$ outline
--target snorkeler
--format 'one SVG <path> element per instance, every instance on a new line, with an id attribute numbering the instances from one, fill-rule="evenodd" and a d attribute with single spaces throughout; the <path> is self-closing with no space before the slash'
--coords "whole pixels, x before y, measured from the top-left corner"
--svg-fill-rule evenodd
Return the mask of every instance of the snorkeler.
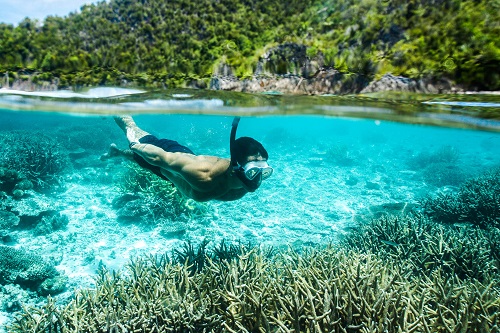
<path id="1" fill-rule="evenodd" d="M 207 201 L 212 200 L 231 201 L 239 199 L 249 192 L 253 192 L 258 189 L 262 181 L 270 177 L 274 170 L 267 164 L 268 154 L 262 144 L 250 137 L 241 137 L 235 140 L 239 117 L 233 120 L 230 138 L 230 145 L 231 159 L 225 159 L 213 156 L 199 155 L 194 154 L 191 150 L 175 141 L 167 139 L 159 139 L 139 128 L 130 116 L 115 117 L 115 121 L 125 133 L 129 142 L 129 149 L 121 150 L 115 144 L 111 144 L 109 153 L 103 155 L 102 160 L 115 156 L 124 156 L 135 161 L 141 166 L 151 171 L 160 177 L 173 183 L 183 195 L 197 201 Z"/>

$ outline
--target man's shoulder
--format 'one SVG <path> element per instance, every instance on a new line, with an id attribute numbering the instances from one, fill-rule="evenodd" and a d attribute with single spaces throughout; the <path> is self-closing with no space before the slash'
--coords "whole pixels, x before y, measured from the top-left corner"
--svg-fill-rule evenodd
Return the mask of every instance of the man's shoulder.
<path id="1" fill-rule="evenodd" d="M 182 171 L 193 176 L 200 178 L 212 179 L 219 176 L 225 172 L 229 168 L 230 164 L 230 160 L 214 156 L 206 155 L 193 155 L 189 156 L 183 156 L 176 161 L 181 165 Z"/>

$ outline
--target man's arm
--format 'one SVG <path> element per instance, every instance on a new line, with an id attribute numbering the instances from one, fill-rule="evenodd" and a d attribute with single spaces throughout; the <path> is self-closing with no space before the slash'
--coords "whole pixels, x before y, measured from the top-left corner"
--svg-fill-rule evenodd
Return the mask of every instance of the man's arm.
<path id="1" fill-rule="evenodd" d="M 172 154 L 174 153 L 167 152 L 161 148 L 150 144 L 140 143 L 136 136 L 136 132 L 130 128 L 126 128 L 126 135 L 129 142 L 129 147 L 131 151 L 137 154 L 143 158 L 146 162 L 152 165 L 157 166 L 171 172 L 181 173 L 184 166 L 189 161 L 182 157 L 180 153 Z M 179 159 L 184 159 L 184 161 L 179 161 Z"/>
<path id="2" fill-rule="evenodd" d="M 194 155 L 183 153 L 174 153 L 168 152 L 159 147 L 149 144 L 134 142 L 130 143 L 130 149 L 135 153 L 142 157 L 145 161 L 152 165 L 157 166 L 164 169 L 168 171 L 180 173 L 183 172 L 185 167 L 192 162 Z"/>
<path id="3" fill-rule="evenodd" d="M 152 165 L 157 166 L 169 172 L 173 172 L 179 174 L 187 181 L 193 185 L 198 182 L 207 182 L 211 181 L 213 177 L 222 172 L 224 172 L 227 167 L 223 170 L 219 164 L 215 165 L 214 163 L 210 162 L 205 158 L 201 158 L 195 155 L 178 152 L 168 152 L 159 147 L 150 144 L 140 143 L 136 136 L 136 132 L 127 127 L 126 135 L 129 142 L 129 146 L 132 151 L 142 157 L 148 163 Z"/>

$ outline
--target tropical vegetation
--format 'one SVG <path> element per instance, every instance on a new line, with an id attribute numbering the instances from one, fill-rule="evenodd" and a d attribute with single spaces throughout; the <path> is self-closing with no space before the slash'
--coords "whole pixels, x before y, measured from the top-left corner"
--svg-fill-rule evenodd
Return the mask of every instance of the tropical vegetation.
<path id="1" fill-rule="evenodd" d="M 60 86 L 70 86 L 131 83 L 144 86 L 167 87 L 180 86 L 190 82 L 206 83 L 220 64 L 228 64 L 239 78 L 251 76 L 255 72 L 259 59 L 273 47 L 287 43 L 307 46 L 307 58 L 315 59 L 321 67 L 334 69 L 347 75 L 356 74 L 372 79 L 387 73 L 413 78 L 444 78 L 473 89 L 500 89 L 500 6 L 499 0 L 292 0 L 288 1 L 266 0 L 178 0 L 169 1 L 148 0 L 113 0 L 83 6 L 80 12 L 64 17 L 49 16 L 42 22 L 26 18 L 16 26 L 0 23 L 0 73 L 8 73 L 8 80 L 27 79 L 56 82 Z M 271 74 L 286 74 L 291 68 L 286 65 L 266 67 Z"/>

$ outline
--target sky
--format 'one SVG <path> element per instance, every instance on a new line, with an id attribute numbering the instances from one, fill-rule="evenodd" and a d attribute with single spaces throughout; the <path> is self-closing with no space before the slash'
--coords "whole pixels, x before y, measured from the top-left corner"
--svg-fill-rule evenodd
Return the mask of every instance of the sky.
<path id="1" fill-rule="evenodd" d="M 95 3 L 99 1 L 95 0 L 0 0 L 0 23 L 6 23 L 16 25 L 26 17 L 33 19 L 38 19 L 41 23 L 47 15 L 59 16 L 66 16 L 71 12 L 80 11 L 80 8 L 85 4 Z"/>

